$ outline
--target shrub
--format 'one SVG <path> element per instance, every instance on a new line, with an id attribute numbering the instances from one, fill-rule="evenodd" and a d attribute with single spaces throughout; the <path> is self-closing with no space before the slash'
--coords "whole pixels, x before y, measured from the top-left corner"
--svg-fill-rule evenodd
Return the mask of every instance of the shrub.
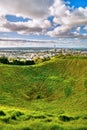
<path id="1" fill-rule="evenodd" d="M 0 63 L 7 64 L 9 63 L 8 58 L 4 56 L 3 56 L 1 57 L 0 58 Z"/>
<path id="2" fill-rule="evenodd" d="M 12 64 L 15 65 L 24 65 L 25 64 L 24 61 L 15 60 L 14 59 Z"/>
<path id="3" fill-rule="evenodd" d="M 35 64 L 34 60 L 26 60 L 25 63 L 25 65 L 34 65 Z"/>
<path id="4" fill-rule="evenodd" d="M 13 60 L 12 64 L 15 65 L 34 65 L 36 63 L 32 60 L 21 61 L 19 60 Z"/>

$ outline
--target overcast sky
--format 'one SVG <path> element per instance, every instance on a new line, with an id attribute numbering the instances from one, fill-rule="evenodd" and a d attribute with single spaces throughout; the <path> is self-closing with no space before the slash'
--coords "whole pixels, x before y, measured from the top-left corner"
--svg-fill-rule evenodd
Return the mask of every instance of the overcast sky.
<path id="1" fill-rule="evenodd" d="M 87 37 L 87 0 L 0 0 L 0 38 L 19 38 L 30 39 L 53 40 L 57 40 L 60 38 L 67 39 L 71 38 L 75 40 L 76 39 L 82 39 L 86 41 Z"/>

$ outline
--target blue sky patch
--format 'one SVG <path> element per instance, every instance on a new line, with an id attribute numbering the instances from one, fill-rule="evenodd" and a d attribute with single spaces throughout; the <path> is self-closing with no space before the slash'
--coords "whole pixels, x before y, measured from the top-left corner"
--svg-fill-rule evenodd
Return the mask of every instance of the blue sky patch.
<path id="1" fill-rule="evenodd" d="M 76 8 L 83 7 L 83 8 L 87 7 L 87 0 L 65 0 L 65 2 L 69 2 L 70 4 L 68 5 L 72 7 L 73 6 Z"/>
<path id="2" fill-rule="evenodd" d="M 6 15 L 6 19 L 11 22 L 28 22 L 30 20 L 32 20 L 28 18 L 18 17 L 14 15 Z"/>

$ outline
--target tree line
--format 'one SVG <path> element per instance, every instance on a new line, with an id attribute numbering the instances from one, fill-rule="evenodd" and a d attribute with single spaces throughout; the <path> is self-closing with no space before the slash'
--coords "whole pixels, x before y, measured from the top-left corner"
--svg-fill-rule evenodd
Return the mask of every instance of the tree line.
<path id="1" fill-rule="evenodd" d="M 27 60 L 23 61 L 18 59 L 12 59 L 11 61 L 7 58 L 9 57 L 1 56 L 0 59 L 0 63 L 4 64 L 17 65 L 32 65 L 36 64 L 50 60 L 50 57 L 42 58 L 44 59 L 38 58 L 37 58 L 33 60 Z"/>
<path id="2" fill-rule="evenodd" d="M 11 61 L 9 61 L 7 57 L 3 56 L 1 57 L 0 58 L 0 63 L 6 64 L 19 65 L 34 65 L 35 64 L 34 60 L 29 60 L 23 61 L 15 59 L 14 59 Z"/>

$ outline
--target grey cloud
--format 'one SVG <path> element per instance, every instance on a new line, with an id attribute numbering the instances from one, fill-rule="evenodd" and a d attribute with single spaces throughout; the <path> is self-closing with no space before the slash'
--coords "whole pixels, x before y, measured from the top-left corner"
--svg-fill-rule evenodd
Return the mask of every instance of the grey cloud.
<path id="1" fill-rule="evenodd" d="M 0 2 L 1 10 L 0 8 L 1 13 L 8 14 L 20 15 L 22 16 L 34 18 L 42 18 L 48 15 L 49 13 L 49 8 L 53 3 L 54 0 L 1 0 Z"/>
<path id="2" fill-rule="evenodd" d="M 26 34 L 39 32 L 40 34 L 42 32 L 42 28 L 38 27 L 30 27 L 25 24 L 22 23 L 18 24 L 13 23 L 9 22 L 8 22 L 4 24 L 3 27 L 4 28 L 5 28 L 13 32 L 20 32 L 21 33 L 22 32 Z"/>

